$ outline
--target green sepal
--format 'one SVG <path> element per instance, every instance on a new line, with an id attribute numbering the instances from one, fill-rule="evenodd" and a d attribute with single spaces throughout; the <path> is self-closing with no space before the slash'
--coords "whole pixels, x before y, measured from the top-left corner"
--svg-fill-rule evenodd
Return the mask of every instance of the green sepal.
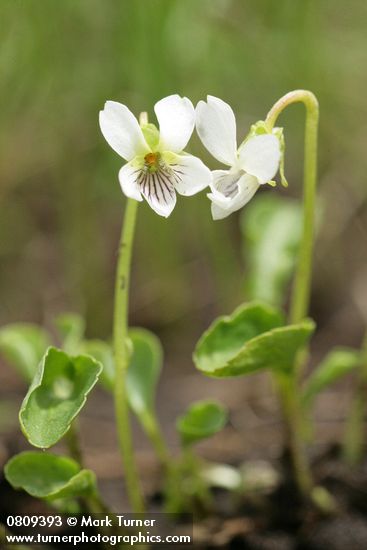
<path id="1" fill-rule="evenodd" d="M 261 303 L 250 303 L 240 307 L 230 316 L 221 317 L 215 321 L 203 335 L 197 344 L 194 354 L 194 361 L 197 368 L 206 375 L 216 377 L 230 377 L 248 374 L 267 368 L 288 372 L 292 369 L 296 355 L 305 345 L 311 336 L 315 328 L 314 321 L 307 319 L 295 325 L 284 326 L 284 320 L 281 313 L 276 309 Z"/>
<path id="2" fill-rule="evenodd" d="M 20 425 L 24 434 L 32 445 L 41 448 L 48 448 L 56 443 L 65 435 L 73 420 L 78 414 L 86 402 L 87 396 L 96 383 L 102 370 L 102 365 L 89 356 L 82 356 L 72 357 L 60 350 L 51 347 L 47 351 L 42 360 L 27 394 L 24 399 L 19 414 Z"/>
<path id="3" fill-rule="evenodd" d="M 178 432 L 180 436 L 182 445 L 185 446 L 191 445 L 212 436 L 221 430 L 226 424 L 228 417 L 226 409 L 218 402 L 210 400 L 201 401 L 191 404 L 185 413 L 177 419 L 176 426 Z"/>
<path id="4" fill-rule="evenodd" d="M 244 143 L 251 138 L 252 138 L 259 135 L 269 134 L 270 133 L 265 122 L 265 121 L 260 120 L 255 123 L 251 125 L 250 130 L 245 139 L 243 142 Z"/>
<path id="5" fill-rule="evenodd" d="M 284 132 L 283 128 L 279 127 L 277 127 L 273 129 L 273 134 L 277 136 L 279 140 L 280 144 L 280 150 L 281 154 L 279 166 L 279 172 L 281 183 L 283 187 L 287 188 L 289 184 L 285 176 L 285 143 Z"/>
<path id="6" fill-rule="evenodd" d="M 270 134 L 274 135 L 278 138 L 280 146 L 280 150 L 281 154 L 279 166 L 279 171 L 281 183 L 284 187 L 288 187 L 288 183 L 285 177 L 285 171 L 284 166 L 285 160 L 285 141 L 283 128 L 278 127 L 273 128 L 269 133 L 269 129 L 265 121 L 260 120 L 250 126 L 250 131 L 242 142 L 241 146 L 247 141 L 252 138 L 259 135 Z"/>
<path id="7" fill-rule="evenodd" d="M 6 360 L 10 364 L 15 367 L 22 377 L 28 382 L 32 380 L 37 370 L 38 365 L 50 343 L 50 339 L 48 333 L 37 325 L 29 324 L 11 324 L 0 329 L 0 351 Z"/>
<path id="8" fill-rule="evenodd" d="M 70 458 L 43 452 L 27 451 L 19 454 L 11 458 L 5 466 L 4 473 L 7 480 L 15 489 L 22 489 L 32 496 L 38 498 L 52 500 L 78 497 L 89 494 L 94 493 L 96 485 L 95 474 L 90 470 L 80 468 L 79 464 Z"/>
<path id="9" fill-rule="evenodd" d="M 159 141 L 159 131 L 155 125 L 151 123 L 148 123 L 148 124 L 141 126 L 142 132 L 146 141 L 148 145 L 153 151 L 157 148 Z"/>

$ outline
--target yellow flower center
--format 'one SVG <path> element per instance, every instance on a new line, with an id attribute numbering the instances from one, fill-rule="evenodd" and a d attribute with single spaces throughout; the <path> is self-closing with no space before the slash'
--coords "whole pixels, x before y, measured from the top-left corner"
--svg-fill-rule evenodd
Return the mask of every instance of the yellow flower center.
<path id="1" fill-rule="evenodd" d="M 161 154 L 158 152 L 154 153 L 149 153 L 144 157 L 145 165 L 145 166 L 150 173 L 154 173 L 158 170 L 160 166 L 160 162 Z"/>

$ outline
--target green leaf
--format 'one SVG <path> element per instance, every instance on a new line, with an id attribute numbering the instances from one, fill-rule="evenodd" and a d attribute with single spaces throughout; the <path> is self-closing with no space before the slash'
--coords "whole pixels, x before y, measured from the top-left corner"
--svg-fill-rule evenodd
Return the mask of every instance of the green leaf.
<path id="1" fill-rule="evenodd" d="M 197 368 L 206 375 L 217 377 L 229 377 L 247 374 L 266 368 L 271 368 L 277 370 L 288 370 L 292 368 L 296 354 L 307 342 L 314 330 L 315 326 L 312 320 L 307 319 L 295 325 L 282 326 L 284 322 L 280 313 L 269 306 L 258 303 L 250 303 L 236 309 L 232 315 L 217 319 L 202 336 L 197 345 L 194 354 L 194 361 Z"/>
<path id="2" fill-rule="evenodd" d="M 361 361 L 361 353 L 357 350 L 346 348 L 337 348 L 330 352 L 312 373 L 308 379 L 302 394 L 302 399 L 304 407 L 310 407 L 317 395 L 329 385 L 335 382 L 347 374 L 360 365 Z"/>
<path id="3" fill-rule="evenodd" d="M 102 364 L 103 368 L 101 373 L 100 380 L 104 387 L 109 391 L 113 391 L 115 375 L 115 368 L 113 354 L 110 344 L 101 340 L 94 339 L 96 340 L 87 340 L 82 342 L 81 347 L 81 353 L 92 356 L 97 361 Z"/>
<path id="4" fill-rule="evenodd" d="M 158 338 L 148 330 L 139 328 L 134 328 L 129 330 L 129 337 L 132 343 L 132 353 L 129 366 L 127 380 L 128 398 L 130 406 L 135 413 L 141 420 L 146 414 L 150 414 L 154 412 L 154 407 L 156 388 L 162 367 L 163 359 L 162 347 Z"/>
<path id="5" fill-rule="evenodd" d="M 29 442 L 36 447 L 47 448 L 56 443 L 68 430 L 72 421 L 84 406 L 88 394 L 96 383 L 103 367 L 89 356 L 70 357 L 64 352 L 55 348 L 49 348 L 41 362 L 37 372 L 21 407 L 19 415 L 21 427 Z"/>
<path id="6" fill-rule="evenodd" d="M 0 329 L 0 351 L 8 362 L 16 368 L 23 377 L 29 382 L 33 379 L 39 363 L 50 343 L 49 336 L 46 331 L 36 325 L 28 324 L 11 324 Z"/>
<path id="7" fill-rule="evenodd" d="M 221 404 L 214 401 L 200 401 L 190 405 L 185 414 L 178 418 L 176 426 L 181 438 L 182 445 L 190 445 L 212 436 L 223 428 L 227 421 L 227 412 Z"/>
<path id="8" fill-rule="evenodd" d="M 133 328 L 129 330 L 129 339 L 131 346 L 131 354 L 127 379 L 129 403 L 132 409 L 138 416 L 144 413 L 153 411 L 156 387 L 162 367 L 163 355 L 161 343 L 157 337 L 151 332 L 145 329 L 139 328 Z M 82 352 L 90 355 L 103 365 L 103 370 L 100 378 L 102 383 L 108 391 L 113 391 L 115 375 L 115 367 L 113 354 L 111 346 L 106 342 L 99 340 L 87 340 L 82 343 Z"/>
<path id="9" fill-rule="evenodd" d="M 265 194 L 249 205 L 243 212 L 241 219 L 241 224 L 244 241 L 244 253 L 246 264 L 246 280 L 245 289 L 247 297 L 252 300 L 257 299 L 276 305 L 281 305 L 284 300 L 285 291 L 293 273 L 299 244 L 301 236 L 302 220 L 301 206 L 294 200 L 280 198 L 273 195 Z"/>
<path id="10" fill-rule="evenodd" d="M 16 489 L 22 489 L 32 496 L 39 498 L 44 498 L 50 500 L 77 497 L 95 491 L 95 476 L 93 472 L 85 469 L 81 470 L 77 462 L 69 458 L 42 452 L 27 451 L 19 454 L 10 459 L 5 466 L 4 471 L 7 481 Z"/>
<path id="11" fill-rule="evenodd" d="M 62 340 L 62 347 L 67 353 L 74 354 L 79 353 L 79 349 L 85 330 L 85 321 L 79 314 L 73 313 L 64 313 L 55 318 L 55 324 Z"/>
<path id="12" fill-rule="evenodd" d="M 281 313 L 271 307 L 261 303 L 252 303 L 242 305 L 234 311 L 232 315 L 220 317 L 204 332 L 197 345 L 194 354 L 194 361 L 198 369 L 209 374 L 212 370 L 214 372 L 219 369 L 235 356 L 242 349 L 245 342 L 273 328 L 284 325 L 284 319 Z"/>

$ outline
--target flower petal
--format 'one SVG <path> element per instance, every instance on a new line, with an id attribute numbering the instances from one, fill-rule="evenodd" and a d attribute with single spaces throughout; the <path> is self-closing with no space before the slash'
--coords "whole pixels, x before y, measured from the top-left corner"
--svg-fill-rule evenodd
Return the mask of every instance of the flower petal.
<path id="1" fill-rule="evenodd" d="M 112 101 L 107 101 L 103 111 L 100 111 L 99 120 L 101 131 L 106 140 L 112 148 L 121 156 L 128 161 L 139 155 L 143 155 L 150 151 L 137 120 L 130 110 L 124 105 L 120 103 Z"/>
<path id="2" fill-rule="evenodd" d="M 143 199 L 141 195 L 137 181 L 141 169 L 131 163 L 127 163 L 120 169 L 119 174 L 119 179 L 122 190 L 125 195 L 130 198 L 134 199 L 138 201 L 142 201 Z"/>
<path id="3" fill-rule="evenodd" d="M 211 201 L 211 210 L 212 216 L 214 220 L 222 219 L 228 216 L 232 212 L 231 207 L 232 203 L 231 199 L 223 196 L 218 193 L 212 192 L 214 193 L 208 193 L 207 196 Z"/>
<path id="4" fill-rule="evenodd" d="M 243 175 L 243 171 L 235 171 L 216 170 L 212 172 L 213 176 L 213 181 L 212 188 L 216 191 L 223 195 L 227 198 L 233 198 L 238 192 L 238 183 L 240 179 Z"/>
<path id="5" fill-rule="evenodd" d="M 235 210 L 239 209 L 246 205 L 252 198 L 255 194 L 259 187 L 259 183 L 256 177 L 254 177 L 249 174 L 244 174 L 246 175 L 242 176 L 238 184 L 239 190 L 238 196 L 236 196 L 236 204 L 237 206 Z"/>
<path id="6" fill-rule="evenodd" d="M 212 176 L 211 172 L 199 158 L 189 155 L 176 155 L 175 164 L 171 164 L 171 168 L 173 169 L 176 176 L 175 187 L 176 191 L 182 195 L 191 196 L 201 191 L 210 185 L 212 181 Z"/>
<path id="7" fill-rule="evenodd" d="M 153 210 L 159 215 L 164 217 L 168 217 L 174 209 L 176 202 L 176 195 L 173 183 L 171 179 L 170 174 L 165 171 L 158 171 L 154 173 L 150 173 L 147 171 L 141 171 L 137 181 L 140 191 Z"/>
<path id="8" fill-rule="evenodd" d="M 257 178 L 259 183 L 263 184 L 273 179 L 279 167 L 280 157 L 281 156 L 279 139 L 274 135 L 268 134 L 252 137 L 239 148 L 239 161 L 238 163 L 243 170 Z"/>
<path id="9" fill-rule="evenodd" d="M 212 96 L 207 96 L 207 103 L 203 101 L 199 102 L 196 109 L 196 127 L 200 138 L 204 145 L 215 158 L 226 165 L 232 166 L 236 161 L 237 140 L 236 139 L 236 123 L 234 114 L 230 106 L 220 99 Z"/>
<path id="10" fill-rule="evenodd" d="M 159 150 L 164 151 L 181 152 L 186 146 L 192 134 L 195 124 L 195 110 L 190 100 L 185 97 L 181 98 L 179 95 L 175 94 L 162 99 L 156 103 L 154 109 L 159 123 L 160 133 L 160 139 Z"/>
<path id="11" fill-rule="evenodd" d="M 238 193 L 232 197 L 226 196 L 215 189 L 212 193 L 208 194 L 208 196 L 212 202 L 212 215 L 214 220 L 222 219 L 234 212 L 240 209 L 251 200 L 259 187 L 259 184 L 256 178 L 248 174 L 243 174 L 238 182 Z"/>
<path id="12" fill-rule="evenodd" d="M 218 220 L 223 219 L 229 216 L 232 212 L 230 209 L 224 208 L 216 203 L 216 202 L 212 201 L 211 206 L 211 211 L 213 220 Z M 210 199 L 209 195 L 208 196 Z"/>

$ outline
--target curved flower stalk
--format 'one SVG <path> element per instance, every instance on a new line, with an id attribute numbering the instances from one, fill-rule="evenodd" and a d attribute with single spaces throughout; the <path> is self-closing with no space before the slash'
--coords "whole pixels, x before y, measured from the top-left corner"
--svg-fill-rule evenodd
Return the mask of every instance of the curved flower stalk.
<path id="1" fill-rule="evenodd" d="M 122 190 L 127 197 L 140 201 L 144 198 L 158 215 L 168 217 L 176 205 L 176 193 L 187 196 L 194 195 L 210 185 L 211 181 L 211 173 L 201 160 L 184 152 L 186 146 L 192 134 L 195 124 L 195 111 L 190 99 L 175 94 L 164 98 L 156 103 L 154 108 L 159 124 L 159 131 L 154 124 L 139 124 L 132 112 L 123 104 L 108 100 L 99 118 L 101 130 L 107 142 L 121 157 L 128 161 L 119 171 L 119 179 Z"/>
<path id="2" fill-rule="evenodd" d="M 310 92 L 305 90 L 294 90 L 277 101 L 268 114 L 265 121 L 260 121 L 253 125 L 249 134 L 241 146 L 237 150 L 235 117 L 231 108 L 220 99 L 208 95 L 207 102 L 200 101 L 197 107 L 197 130 L 204 144 L 214 157 L 229 167 L 226 171 L 222 170 L 213 172 L 212 193 L 208 195 L 212 202 L 212 211 L 214 219 L 223 218 L 242 207 L 252 198 L 259 186 L 265 183 L 275 184 L 271 181 L 279 168 L 282 185 L 287 185 L 284 175 L 284 141 L 282 128 L 275 128 L 275 123 L 283 110 L 292 103 L 303 102 L 306 109 L 303 216 L 303 228 L 296 272 L 290 307 L 290 325 L 284 327 L 286 334 L 306 322 L 310 294 L 314 235 L 314 221 L 317 156 L 318 104 L 316 97 Z M 294 478 L 300 494 L 305 497 L 314 496 L 313 480 L 303 440 L 303 414 L 298 398 L 300 391 L 298 376 L 299 367 L 303 358 L 307 339 L 300 341 L 294 357 L 284 359 L 282 368 L 274 372 L 278 387 L 284 416 L 287 441 L 292 462 Z M 200 359 L 196 354 L 197 367 L 213 376 L 237 376 L 245 354 L 240 354 L 240 362 L 229 363 L 228 350 L 225 346 L 224 360 L 225 364 L 223 369 L 213 373 L 213 358 L 201 364 Z M 266 352 L 270 350 L 271 356 L 269 363 L 274 371 L 274 359 L 280 349 L 290 350 L 290 341 L 283 346 L 265 339 L 266 332 L 262 331 L 259 336 L 261 340 L 248 348 L 252 354 L 252 350 L 260 350 L 261 360 L 259 364 L 263 365 Z M 205 338 L 210 338 L 210 328 L 199 343 L 198 348 L 204 343 L 204 349 L 208 347 Z M 254 370 L 254 356 L 249 363 L 250 373 Z M 217 349 L 214 355 L 219 362 L 221 355 Z M 277 326 L 274 331 L 278 338 L 281 332 Z M 239 344 L 242 344 L 242 337 L 239 331 L 234 331 L 240 338 Z M 224 318 L 222 322 L 228 327 L 228 318 Z M 219 341 L 224 338 L 222 332 Z"/>
<path id="3" fill-rule="evenodd" d="M 212 202 L 212 215 L 215 220 L 224 218 L 243 207 L 254 196 L 260 185 L 268 183 L 273 184 L 272 180 L 280 166 L 283 183 L 281 160 L 284 146 L 281 128 L 275 128 L 268 133 L 264 123 L 260 122 L 253 126 L 248 136 L 238 148 L 237 145 L 235 116 L 230 106 L 220 99 L 212 96 L 207 96 L 207 102 L 201 100 L 196 107 L 196 128 L 201 140 L 212 156 L 230 168 L 226 170 L 216 170 L 212 172 L 213 176 L 211 191 L 208 196 Z"/>

